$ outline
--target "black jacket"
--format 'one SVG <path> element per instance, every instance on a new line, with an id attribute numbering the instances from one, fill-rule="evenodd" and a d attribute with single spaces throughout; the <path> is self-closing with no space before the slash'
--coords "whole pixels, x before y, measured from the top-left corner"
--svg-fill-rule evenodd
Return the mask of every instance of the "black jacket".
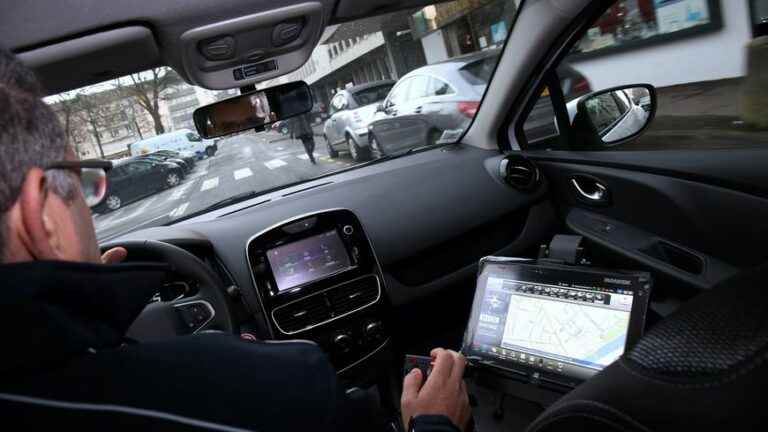
<path id="1" fill-rule="evenodd" d="M 233 335 L 209 334 L 180 337 L 161 342 L 131 343 L 123 338 L 126 331 L 164 281 L 167 266 L 144 264 L 99 265 L 56 262 L 31 262 L 0 266 L 0 325 L 3 348 L 0 357 L 0 411 L 3 430 L 56 428 L 64 430 L 155 431 L 375 431 L 381 429 L 369 407 L 348 400 L 337 385 L 335 372 L 320 347 L 309 341 L 247 342 Z M 428 416 L 417 421 L 417 432 L 456 431 L 445 416 Z"/>
<path id="2" fill-rule="evenodd" d="M 162 265 L 123 264 L 114 266 L 45 262 L 0 266 L 0 319 L 3 348 L 0 357 L 0 408 L 4 430 L 36 429 L 53 426 L 63 430 L 99 430 L 122 431 L 154 430 L 289 431 L 368 430 L 356 421 L 367 421 L 354 410 L 345 410 L 333 369 L 323 352 L 311 342 L 251 343 L 231 335 L 211 334 L 181 337 L 162 342 L 134 344 L 126 343 L 122 336 L 163 281 L 165 269 Z"/>

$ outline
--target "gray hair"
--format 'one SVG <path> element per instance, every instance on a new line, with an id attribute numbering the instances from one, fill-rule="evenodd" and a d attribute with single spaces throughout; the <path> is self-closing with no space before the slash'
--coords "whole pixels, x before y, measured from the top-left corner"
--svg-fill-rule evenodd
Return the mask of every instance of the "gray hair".
<path id="1" fill-rule="evenodd" d="M 47 104 L 42 101 L 44 93 L 33 72 L 26 67 L 7 50 L 0 48 L 0 165 L 0 260 L 5 257 L 7 245 L 7 233 L 6 214 L 18 199 L 27 172 L 34 167 L 44 167 L 52 163 L 65 159 L 67 142 L 57 116 Z M 67 200 L 74 199 L 77 189 L 72 175 L 59 170 L 50 170 L 46 175 L 48 189 Z"/>

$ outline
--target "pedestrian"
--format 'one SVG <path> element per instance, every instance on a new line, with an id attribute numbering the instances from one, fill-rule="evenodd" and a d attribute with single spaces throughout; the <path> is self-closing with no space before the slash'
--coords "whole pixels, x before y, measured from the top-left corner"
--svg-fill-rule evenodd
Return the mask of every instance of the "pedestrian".
<path id="1" fill-rule="evenodd" d="M 300 115 L 288 120 L 288 124 L 290 132 L 290 137 L 293 139 L 300 139 L 304 147 L 309 159 L 312 164 L 317 164 L 314 155 L 315 143 L 314 136 L 314 132 L 312 128 L 308 113 Z"/>

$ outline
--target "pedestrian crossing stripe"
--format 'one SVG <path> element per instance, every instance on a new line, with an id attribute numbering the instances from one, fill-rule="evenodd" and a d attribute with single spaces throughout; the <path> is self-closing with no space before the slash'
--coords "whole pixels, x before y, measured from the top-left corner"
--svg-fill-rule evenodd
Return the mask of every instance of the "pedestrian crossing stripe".
<path id="1" fill-rule="evenodd" d="M 267 168 L 271 170 L 279 167 L 287 165 L 287 163 L 279 159 L 274 159 L 267 162 L 264 162 L 264 164 Z"/>
<path id="2" fill-rule="evenodd" d="M 176 188 L 173 193 L 170 197 L 169 200 L 175 200 L 180 199 L 185 192 L 193 185 L 193 182 L 189 182 Z"/>
<path id="3" fill-rule="evenodd" d="M 217 187 L 219 183 L 219 177 L 214 177 L 209 179 L 208 179 L 203 182 L 200 191 L 204 191 Z"/>
<path id="4" fill-rule="evenodd" d="M 169 213 L 169 216 L 175 218 L 180 217 L 186 210 L 189 205 L 189 202 L 185 202 L 175 209 Z"/>
<path id="5" fill-rule="evenodd" d="M 239 169 L 233 172 L 233 175 L 235 180 L 240 180 L 240 179 L 249 177 L 253 175 L 251 169 L 246 167 L 246 168 Z"/>
<path id="6" fill-rule="evenodd" d="M 303 160 L 309 160 L 309 156 L 306 154 L 299 154 L 301 155 L 296 155 L 297 158 Z M 315 156 L 316 160 L 318 157 L 319 156 L 315 153 L 312 155 Z"/>

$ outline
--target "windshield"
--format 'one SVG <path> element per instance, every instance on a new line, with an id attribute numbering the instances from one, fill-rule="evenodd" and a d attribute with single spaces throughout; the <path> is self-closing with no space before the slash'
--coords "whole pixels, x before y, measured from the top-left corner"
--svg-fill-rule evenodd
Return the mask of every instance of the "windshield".
<path id="1" fill-rule="evenodd" d="M 107 198 L 93 212 L 98 238 L 103 241 L 132 230 L 166 224 L 266 191 L 309 180 L 373 161 L 404 156 L 410 150 L 456 142 L 470 125 L 492 74 L 517 10 L 515 0 L 458 0 L 345 23 L 327 29 L 309 59 L 298 71 L 257 85 L 259 89 L 299 80 L 309 83 L 315 103 L 310 114 L 218 139 L 200 139 L 191 116 L 195 108 L 238 95 L 240 90 L 212 91 L 186 84 L 172 69 L 161 67 L 45 98 L 59 116 L 70 144 L 81 159 L 103 158 L 113 160 L 118 168 L 109 173 Z"/>

